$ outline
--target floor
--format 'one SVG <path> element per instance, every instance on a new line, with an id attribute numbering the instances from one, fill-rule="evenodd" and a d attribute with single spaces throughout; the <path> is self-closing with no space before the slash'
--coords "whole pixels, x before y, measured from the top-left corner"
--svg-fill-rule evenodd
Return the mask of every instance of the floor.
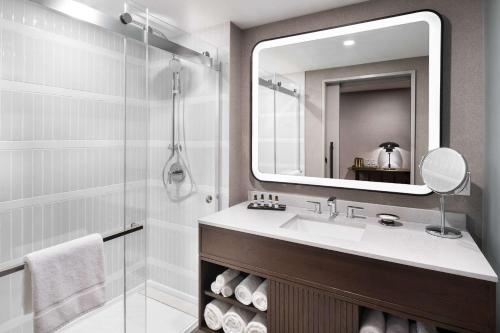
<path id="1" fill-rule="evenodd" d="M 145 296 L 139 293 L 135 293 L 127 296 L 127 333 L 178 333 L 191 332 L 195 327 L 197 322 L 196 318 L 172 307 L 151 298 L 146 298 L 146 307 L 145 304 Z M 109 303 L 100 309 L 88 314 L 62 329 L 57 333 L 119 333 L 124 332 L 123 322 L 124 312 L 123 299 Z M 147 307 L 147 325 L 145 325 L 145 316 Z"/>

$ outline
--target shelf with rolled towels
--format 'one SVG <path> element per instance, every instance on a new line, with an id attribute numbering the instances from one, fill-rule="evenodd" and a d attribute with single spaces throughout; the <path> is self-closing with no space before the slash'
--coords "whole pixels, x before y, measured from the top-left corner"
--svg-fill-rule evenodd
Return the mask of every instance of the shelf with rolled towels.
<path id="1" fill-rule="evenodd" d="M 359 333 L 431 333 L 446 332 L 443 330 L 439 329 L 432 325 L 423 322 L 410 320 L 390 314 L 384 313 L 381 311 L 366 308 L 362 312 L 362 314 Z"/>
<path id="2" fill-rule="evenodd" d="M 267 292 L 268 284 L 267 280 L 255 275 L 246 273 L 233 269 L 227 269 L 221 266 L 211 265 L 211 268 L 215 271 L 222 271 L 213 278 L 206 281 L 205 286 L 209 286 L 211 290 L 204 290 L 203 295 L 208 297 L 203 312 L 203 318 L 206 326 L 205 331 L 215 331 L 222 330 L 227 333 L 267 333 Z"/>
<path id="3" fill-rule="evenodd" d="M 267 292 L 268 284 L 267 280 L 252 274 L 246 274 L 233 269 L 227 269 L 217 276 L 214 282 L 211 283 L 210 287 L 212 294 L 221 295 L 226 298 L 234 296 L 241 304 L 248 306 L 252 304 L 255 308 L 261 311 L 267 311 Z"/>

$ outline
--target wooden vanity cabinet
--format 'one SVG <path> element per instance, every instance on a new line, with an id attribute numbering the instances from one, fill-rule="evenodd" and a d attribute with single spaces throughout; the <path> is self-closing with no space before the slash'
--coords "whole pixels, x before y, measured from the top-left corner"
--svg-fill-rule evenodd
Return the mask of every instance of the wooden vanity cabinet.
<path id="1" fill-rule="evenodd" d="M 203 329 L 203 308 L 211 299 L 204 294 L 217 273 L 215 267 L 230 267 L 269 279 L 269 307 L 267 312 L 268 332 L 305 332 L 358 332 L 362 307 L 373 308 L 409 319 L 425 321 L 452 332 L 495 332 L 495 284 L 491 282 L 353 255 L 210 226 L 200 225 L 200 329 Z"/>

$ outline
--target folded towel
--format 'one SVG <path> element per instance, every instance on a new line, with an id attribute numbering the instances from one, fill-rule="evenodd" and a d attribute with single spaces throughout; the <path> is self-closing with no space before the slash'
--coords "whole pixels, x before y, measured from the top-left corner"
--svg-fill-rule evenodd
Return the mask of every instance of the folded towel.
<path id="1" fill-rule="evenodd" d="M 204 316 L 205 322 L 210 329 L 216 331 L 222 328 L 223 321 L 223 317 L 227 311 L 231 308 L 231 305 L 223 302 L 219 300 L 214 300 L 207 304 L 204 311 Z"/>
<path id="2" fill-rule="evenodd" d="M 214 282 L 211 283 L 210 287 L 212 292 L 216 294 L 220 294 L 221 292 L 221 290 L 222 286 L 218 284 L 218 283 L 214 281 Z"/>
<path id="3" fill-rule="evenodd" d="M 240 275 L 240 272 L 236 270 L 232 269 L 228 269 L 223 272 L 216 277 L 216 283 L 221 286 L 222 286 L 228 283 L 233 279 Z"/>
<path id="4" fill-rule="evenodd" d="M 417 332 L 417 327 L 416 322 L 412 322 L 410 325 L 410 330 L 409 328 L 410 333 L 417 333 L 418 331 Z"/>
<path id="5" fill-rule="evenodd" d="M 262 311 L 266 311 L 267 309 L 267 298 L 268 280 L 264 280 L 255 291 L 252 296 L 252 302 L 254 306 L 258 309 Z"/>
<path id="6" fill-rule="evenodd" d="M 387 316 L 386 327 L 386 333 L 409 333 L 409 322 L 407 319 L 403 319 L 396 316 L 390 315 Z"/>
<path id="7" fill-rule="evenodd" d="M 262 279 L 256 276 L 252 275 L 248 275 L 235 289 L 235 295 L 237 300 L 246 305 L 251 304 L 252 300 L 252 295 L 262 282 Z"/>
<path id="8" fill-rule="evenodd" d="M 33 324 L 35 333 L 41 333 L 52 332 L 61 326 L 76 318 L 80 315 L 104 304 L 105 300 L 105 280 L 103 246 L 103 241 L 101 235 L 93 234 L 88 236 L 31 253 L 25 256 L 24 260 L 31 279 L 32 306 L 34 317 Z"/>
<path id="9" fill-rule="evenodd" d="M 232 296 L 238 284 L 241 283 L 244 278 L 242 275 L 239 275 L 221 288 L 221 292 L 222 296 L 227 297 L 228 297 Z"/>
<path id="10" fill-rule="evenodd" d="M 267 321 L 264 315 L 262 314 L 258 314 L 253 317 L 253 318 L 247 325 L 246 330 L 245 328 L 245 333 L 267 333 Z"/>
<path id="11" fill-rule="evenodd" d="M 226 313 L 223 317 L 223 329 L 225 333 L 244 333 L 247 325 L 253 317 L 253 313 L 249 311 L 236 306 L 232 306 Z"/>
<path id="12" fill-rule="evenodd" d="M 437 329 L 433 326 L 429 324 L 417 321 L 416 325 L 417 327 L 417 332 L 420 333 L 437 333 Z"/>
<path id="13" fill-rule="evenodd" d="M 363 313 L 360 329 L 359 333 L 385 333 L 385 326 L 386 328 L 384 314 L 379 311 L 371 309 L 366 309 Z"/>

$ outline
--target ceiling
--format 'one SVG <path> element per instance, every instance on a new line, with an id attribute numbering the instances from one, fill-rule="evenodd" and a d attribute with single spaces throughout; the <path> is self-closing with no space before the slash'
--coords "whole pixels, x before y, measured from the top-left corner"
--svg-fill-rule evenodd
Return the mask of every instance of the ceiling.
<path id="1" fill-rule="evenodd" d="M 423 56 L 428 56 L 429 32 L 427 22 L 413 23 L 341 36 L 321 39 L 266 49 L 260 51 L 259 68 L 265 72 L 287 74 L 322 69 L 339 67 Z M 347 40 L 353 40 L 355 44 L 347 47 L 342 43 Z"/>
<path id="2" fill-rule="evenodd" d="M 169 23 L 186 31 L 193 32 L 231 21 L 243 29 L 281 20 L 362 2 L 366 0 L 250 0 L 136 0 L 136 2 L 148 7 L 152 13 L 162 16 Z M 123 0 L 78 0 L 111 15 L 118 15 L 123 10 Z"/>

